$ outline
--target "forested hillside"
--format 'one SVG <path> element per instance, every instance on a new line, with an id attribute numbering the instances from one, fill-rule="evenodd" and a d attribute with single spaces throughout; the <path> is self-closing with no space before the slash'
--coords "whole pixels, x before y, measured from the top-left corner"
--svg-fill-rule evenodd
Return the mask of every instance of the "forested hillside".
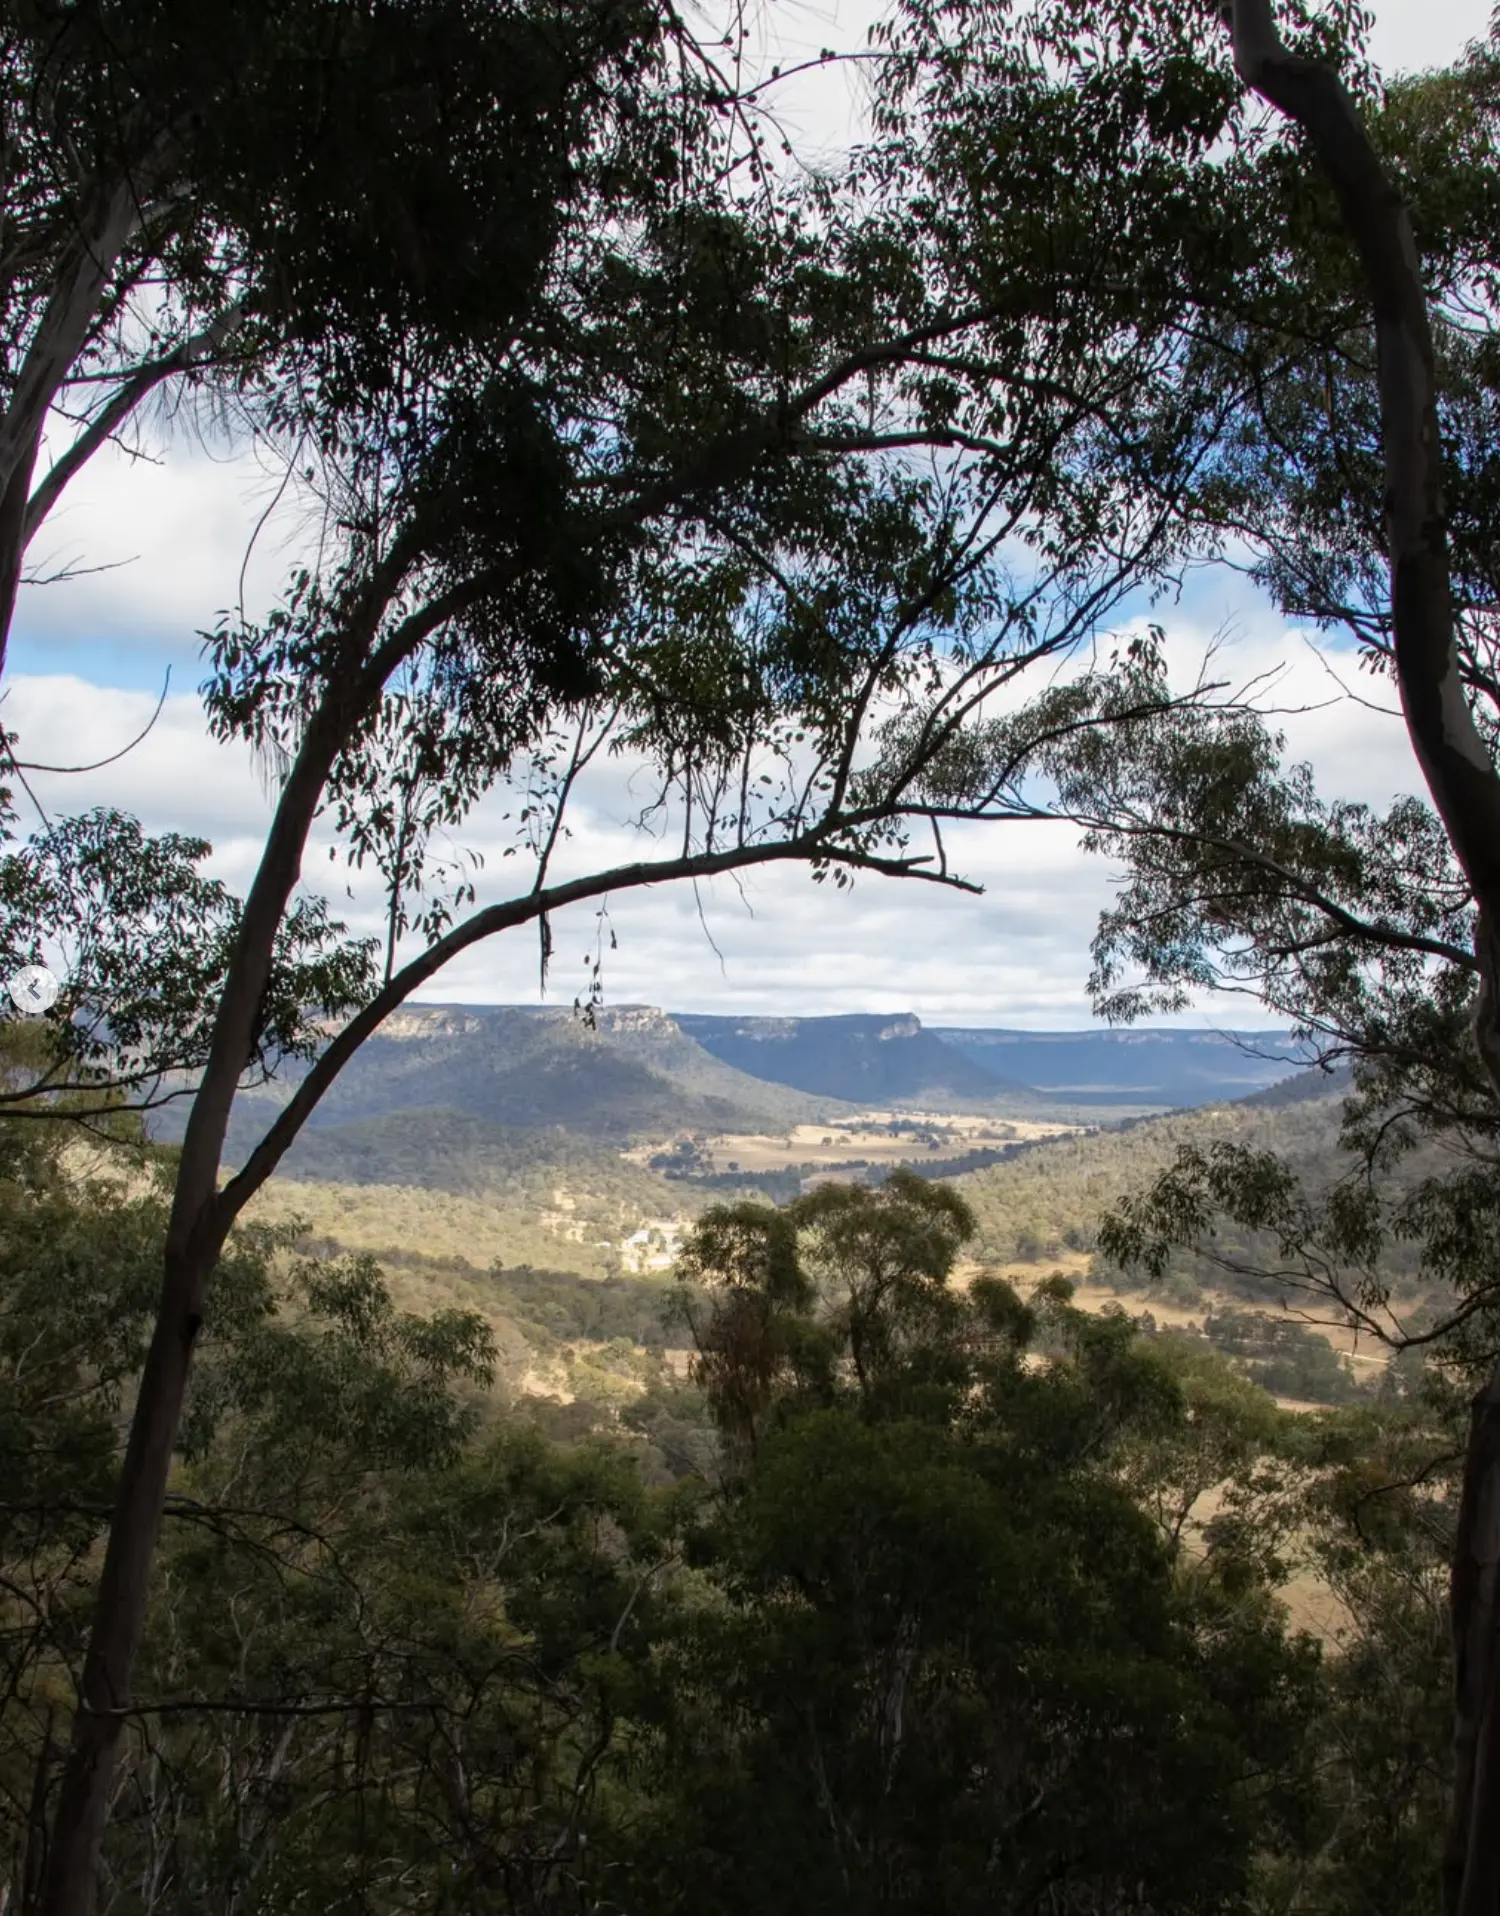
<path id="1" fill-rule="evenodd" d="M 978 1221 L 978 1242 L 984 1256 L 1003 1261 L 1038 1261 L 1067 1252 L 1094 1254 L 1101 1215 L 1168 1165 L 1181 1145 L 1209 1147 L 1222 1140 L 1246 1147 L 1275 1149 L 1306 1166 L 1311 1181 L 1327 1185 L 1348 1172 L 1355 1160 L 1338 1146 L 1343 1099 L 1312 1080 L 1308 1097 L 1291 1098 L 1284 1092 L 1162 1117 L 1141 1118 L 1019 1148 L 1010 1162 L 962 1176 L 957 1182 Z"/>
<path id="2" fill-rule="evenodd" d="M 1140 1107 L 1215 1102 L 1291 1069 L 1278 1040 L 1255 1040 L 1260 1055 L 1190 1032 L 1080 1035 L 926 1031 L 915 1018 L 741 1019 L 669 1014 L 649 1007 L 598 1007 L 588 1015 L 562 1008 L 416 1007 L 395 1013 L 351 1060 L 292 1148 L 285 1169 L 296 1176 L 468 1189 L 475 1175 L 503 1176 L 523 1131 L 620 1143 L 707 1133 L 773 1132 L 875 1109 L 971 1111 L 1082 1121 Z M 301 1074 L 293 1064 L 270 1086 L 240 1092 L 228 1132 L 231 1159 L 248 1151 L 293 1092 Z M 165 1142 L 180 1136 L 186 1108 L 173 1102 L 153 1116 L 153 1132 Z M 1038 1087 L 998 1073 L 997 1057 L 1042 1070 Z M 481 1125 L 494 1131 L 492 1165 L 481 1173 Z M 459 1169 L 442 1169 L 451 1149 Z"/>
<path id="3" fill-rule="evenodd" d="M 263 1900 L 345 1896 L 348 1881 L 416 1908 L 451 1884 L 504 1882 L 519 1907 L 566 1907 L 580 1880 L 644 1910 L 672 1906 L 687 1845 L 713 1908 L 763 1908 L 826 1878 L 829 1907 L 841 1906 L 843 1872 L 941 1868 L 1044 1785 L 1057 1814 L 1010 1839 L 1015 1881 L 1064 1867 L 1083 1896 L 1116 1898 L 1148 1880 L 1167 1907 L 1208 1907 L 1244 1877 L 1363 1859 L 1376 1825 L 1347 1821 L 1350 1779 L 1419 1747 L 1442 1697 L 1411 1607 L 1393 1603 L 1394 1538 L 1367 1564 L 1347 1544 L 1349 1459 L 1421 1448 L 1433 1413 L 1398 1399 L 1314 1424 L 1284 1417 L 1208 1352 L 1070 1310 L 1061 1291 L 1026 1306 L 1001 1283 L 946 1293 L 942 1281 L 972 1225 L 956 1196 L 898 1173 L 879 1194 L 853 1186 L 704 1219 L 676 1285 L 587 1281 L 537 1269 L 479 1271 L 407 1316 L 372 1263 L 298 1258 L 260 1226 L 237 1235 L 191 1398 L 141 1657 L 143 1713 L 160 1724 L 122 1755 L 132 1812 L 113 1820 L 104 1857 L 114 1880 L 167 1882 L 202 1909 L 250 1887 Z M 0 1130 L 10 1512 L 0 1533 L 8 1585 L 33 1620 L 5 1638 L 10 1693 L 0 1763 L 9 1792 L 45 1763 L 49 1699 L 67 1664 L 72 1618 L 93 1577 L 114 1392 L 138 1358 L 163 1198 L 125 1195 L 101 1146 L 88 1185 L 59 1174 L 57 1132 Z M 1369 1722 L 1354 1672 L 1289 1633 L 1270 1593 L 1306 1565 L 1336 1591 L 1359 1658 L 1402 1652 L 1403 1716 Z M 917 1605 L 926 1620 L 903 1669 L 900 1750 L 868 1690 L 891 1681 L 892 1633 Z M 821 1760 L 860 1847 L 841 1865 L 817 1801 L 789 1783 Z M 685 1380 L 651 1354 L 670 1293 L 697 1367 Z M 779 1328 L 769 1373 L 733 1328 L 759 1296 Z M 1428 1829 L 1438 1806 L 1419 1772 L 1400 1786 L 1404 1828 Z M 553 1388 L 529 1406 L 514 1385 L 538 1365 Z M 877 1290 L 893 1253 L 909 1274 L 877 1304 Z"/>
<path id="4" fill-rule="evenodd" d="M 363 1126 L 364 1146 L 301 1139 L 290 1164 L 308 1174 L 340 1152 L 368 1155 L 377 1136 L 396 1142 L 400 1122 L 369 1129 L 404 1113 L 424 1113 L 411 1148 L 435 1164 L 444 1149 L 445 1124 L 467 1121 L 515 1136 L 526 1130 L 565 1130 L 578 1138 L 623 1141 L 679 1132 L 773 1129 L 842 1112 L 837 1100 L 807 1096 L 791 1088 L 754 1079 L 723 1064 L 686 1037 L 666 1015 L 647 1009 L 598 1013 L 592 1026 L 571 1011 L 482 1008 L 401 1012 L 364 1046 L 319 1109 L 315 1128 Z M 230 1125 L 230 1155 L 248 1150 L 295 1089 L 300 1074 L 293 1068 L 273 1087 L 241 1093 Z M 168 1107 L 155 1124 L 164 1140 L 177 1135 L 184 1120 L 180 1107 Z M 386 1167 L 386 1181 L 400 1183 L 398 1155 Z M 435 1131 L 426 1114 L 448 1114 Z M 495 1169 L 504 1171 L 504 1148 Z"/>

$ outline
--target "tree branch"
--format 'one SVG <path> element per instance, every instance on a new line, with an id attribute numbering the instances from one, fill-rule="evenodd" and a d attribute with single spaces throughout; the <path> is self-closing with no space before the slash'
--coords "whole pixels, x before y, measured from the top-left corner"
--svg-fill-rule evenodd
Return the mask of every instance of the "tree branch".
<path id="1" fill-rule="evenodd" d="M 107 403 L 53 465 L 27 501 L 23 532 L 23 550 L 28 546 L 72 479 L 108 440 L 154 388 L 175 375 L 192 370 L 218 351 L 240 320 L 242 307 L 236 302 L 202 331 L 181 342 L 172 352 L 136 370 L 121 385 Z"/>
<path id="2" fill-rule="evenodd" d="M 931 859 L 893 860 L 859 853 L 825 842 L 833 827 L 823 826 L 798 838 L 619 867 L 509 900 L 473 914 L 400 970 L 336 1036 L 309 1071 L 239 1171 L 223 1186 L 213 1207 L 215 1241 L 221 1243 L 235 1217 L 269 1177 L 343 1067 L 388 1016 L 453 957 L 483 939 L 603 894 L 687 879 L 696 880 L 767 863 L 829 861 L 888 876 L 924 878 L 947 888 L 978 895 L 982 888 L 958 877 L 924 871 Z"/>

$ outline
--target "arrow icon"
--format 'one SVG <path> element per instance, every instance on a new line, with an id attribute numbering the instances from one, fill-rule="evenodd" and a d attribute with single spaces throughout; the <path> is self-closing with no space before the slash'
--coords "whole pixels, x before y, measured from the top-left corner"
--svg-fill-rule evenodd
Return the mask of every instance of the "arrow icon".
<path id="1" fill-rule="evenodd" d="M 55 1003 L 60 991 L 59 981 L 45 966 L 31 965 L 23 968 L 9 979 L 7 987 L 10 997 L 21 1015 L 42 1015 Z"/>

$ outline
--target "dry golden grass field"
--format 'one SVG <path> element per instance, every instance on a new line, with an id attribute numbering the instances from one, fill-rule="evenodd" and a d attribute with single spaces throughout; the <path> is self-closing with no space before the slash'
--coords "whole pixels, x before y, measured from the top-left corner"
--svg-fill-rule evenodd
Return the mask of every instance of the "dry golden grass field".
<path id="1" fill-rule="evenodd" d="M 1059 1123 L 972 1116 L 873 1111 L 837 1124 L 800 1124 L 781 1134 L 725 1134 L 708 1139 L 700 1149 L 714 1171 L 725 1172 L 732 1166 L 746 1172 L 772 1171 L 805 1164 L 833 1167 L 862 1161 L 877 1164 L 909 1163 L 918 1171 L 924 1154 L 943 1160 L 977 1149 L 1000 1148 L 1009 1143 L 1070 1134 L 1080 1127 Z M 916 1140 L 918 1132 L 936 1142 L 928 1146 Z M 651 1148 L 644 1148 L 639 1161 L 644 1162 Z M 900 1135 L 892 1135 L 892 1125 L 900 1126 Z"/>

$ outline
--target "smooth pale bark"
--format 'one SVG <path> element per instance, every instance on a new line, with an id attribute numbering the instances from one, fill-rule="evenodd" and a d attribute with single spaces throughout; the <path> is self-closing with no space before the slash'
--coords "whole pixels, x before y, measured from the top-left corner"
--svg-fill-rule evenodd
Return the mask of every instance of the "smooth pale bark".
<path id="1" fill-rule="evenodd" d="M 0 494 L 0 675 L 4 670 L 8 649 L 8 642 L 20 587 L 26 544 L 25 528 L 36 449 L 35 443 L 12 469 L 10 482 Z"/>
<path id="2" fill-rule="evenodd" d="M 31 480 L 52 406 L 89 339 L 124 249 L 141 224 L 143 196 L 151 182 L 123 177 L 94 190 L 60 262 L 52 292 L 18 372 L 10 399 L 0 418 L 0 672 L 3 668 L 27 541 Z"/>
<path id="3" fill-rule="evenodd" d="M 121 178 L 96 192 L 59 264 L 53 291 L 18 373 L 11 398 L 0 421 L 0 488 L 8 488 L 16 469 L 28 455 L 32 458 L 55 396 L 87 340 L 96 321 L 104 293 L 126 243 L 140 222 L 141 189 L 135 180 Z"/>
<path id="4" fill-rule="evenodd" d="M 1277 33 L 1269 0 L 1235 0 L 1229 12 L 1236 68 L 1244 82 L 1305 131 L 1327 174 L 1362 264 L 1374 321 L 1384 458 L 1396 676 L 1409 735 L 1432 797 L 1479 909 L 1476 945 L 1480 982 L 1474 1025 L 1475 1045 L 1500 1103 L 1500 782 L 1472 716 L 1461 675 L 1449 571 L 1433 340 L 1425 290 L 1408 211 L 1380 161 L 1351 97 L 1332 70 L 1288 52 Z M 1500 1916 L 1500 1616 L 1496 1589 L 1500 1549 L 1500 1369 L 1499 1365 L 1473 1407 L 1453 1569 L 1452 1613 L 1456 1658 L 1454 1803 L 1444 1866 L 1445 1905 L 1451 1916 Z"/>
<path id="5" fill-rule="evenodd" d="M 164 354 L 122 373 L 118 387 L 33 486 L 43 439 L 56 402 L 73 375 L 108 301 L 118 295 L 122 258 L 144 229 L 170 220 L 173 201 L 181 197 L 181 184 L 167 186 L 174 150 L 170 134 L 162 134 L 130 176 L 99 184 L 87 196 L 75 233 L 59 260 L 54 287 L 22 362 L 10 400 L 0 414 L 0 674 L 3 670 L 27 548 L 71 481 L 161 383 L 199 367 L 221 351 L 241 321 L 242 307 L 231 303 L 220 316 Z"/>
<path id="6" fill-rule="evenodd" d="M 117 1751 L 130 1701 L 130 1674 L 145 1619 L 150 1572 L 201 1312 L 205 1281 L 211 1265 L 167 1258 L 163 1302 L 142 1376 L 137 1411 L 133 1418 L 96 1603 L 96 1619 L 83 1669 L 70 1747 L 53 1822 L 46 1879 L 39 1907 L 47 1916 L 86 1916 L 93 1904 L 98 1858 L 108 1811 Z"/>

